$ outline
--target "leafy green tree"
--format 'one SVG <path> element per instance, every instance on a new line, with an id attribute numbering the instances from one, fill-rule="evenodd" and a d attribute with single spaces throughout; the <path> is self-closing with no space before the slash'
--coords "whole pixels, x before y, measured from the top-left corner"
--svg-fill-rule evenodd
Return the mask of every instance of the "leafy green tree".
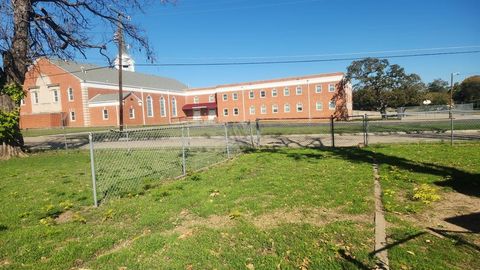
<path id="1" fill-rule="evenodd" d="M 388 59 L 366 58 L 361 60 L 352 62 L 347 69 L 346 79 L 350 80 L 353 85 L 353 100 L 354 109 L 373 110 L 379 111 L 382 115 L 386 114 L 387 107 L 394 107 L 414 105 L 419 105 L 422 99 L 421 93 L 426 88 L 417 74 L 407 74 L 403 68 L 395 64 L 390 65 Z"/>
<path id="2" fill-rule="evenodd" d="M 449 84 L 447 81 L 440 79 L 436 79 L 434 80 L 428 84 L 427 89 L 428 92 L 443 93 L 449 92 L 450 88 Z"/>
<path id="3" fill-rule="evenodd" d="M 476 75 L 468 78 L 463 81 L 458 87 L 458 89 L 454 89 L 454 98 L 455 102 L 460 103 L 474 103 L 475 108 L 480 108 L 480 75 Z"/>

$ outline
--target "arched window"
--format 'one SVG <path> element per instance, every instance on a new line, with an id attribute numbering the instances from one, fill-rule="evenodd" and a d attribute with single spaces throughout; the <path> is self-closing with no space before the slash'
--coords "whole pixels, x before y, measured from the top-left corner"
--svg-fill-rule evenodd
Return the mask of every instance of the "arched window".
<path id="1" fill-rule="evenodd" d="M 177 103 L 175 97 L 173 97 L 172 100 L 172 115 L 173 117 L 177 117 Z"/>
<path id="2" fill-rule="evenodd" d="M 166 117 L 166 111 L 165 100 L 163 96 L 160 99 L 160 116 L 162 117 Z"/>
<path id="3" fill-rule="evenodd" d="M 147 99 L 147 116 L 149 117 L 153 117 L 153 101 L 151 96 L 148 96 Z"/>

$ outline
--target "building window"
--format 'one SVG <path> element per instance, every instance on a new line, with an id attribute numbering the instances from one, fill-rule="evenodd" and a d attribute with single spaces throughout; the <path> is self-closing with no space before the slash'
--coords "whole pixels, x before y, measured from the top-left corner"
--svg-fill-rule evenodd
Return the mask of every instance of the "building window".
<path id="1" fill-rule="evenodd" d="M 255 115 L 255 106 L 252 105 L 252 107 L 251 105 L 249 111 L 250 115 Z"/>
<path id="2" fill-rule="evenodd" d="M 74 95 L 73 90 L 70 86 L 70 89 L 69 87 L 67 91 L 68 97 L 68 101 L 73 101 L 74 99 Z"/>
<path id="3" fill-rule="evenodd" d="M 228 99 L 228 95 L 227 94 L 223 94 L 223 101 L 227 101 Z"/>
<path id="4" fill-rule="evenodd" d="M 239 114 L 239 109 L 238 108 L 234 108 L 233 110 L 233 114 L 236 116 L 240 115 Z"/>
<path id="5" fill-rule="evenodd" d="M 302 112 L 303 110 L 303 104 L 299 102 L 299 103 L 296 104 L 296 111 L 298 112 Z"/>
<path id="6" fill-rule="evenodd" d="M 336 102 L 332 100 L 330 101 L 329 102 L 329 109 L 331 110 L 335 110 L 336 106 Z"/>
<path id="7" fill-rule="evenodd" d="M 177 117 L 177 102 L 175 97 L 173 97 L 172 100 L 172 115 L 173 117 Z"/>
<path id="8" fill-rule="evenodd" d="M 109 118 L 109 114 L 107 109 L 103 109 L 103 120 L 108 120 Z"/>
<path id="9" fill-rule="evenodd" d="M 278 94 L 277 89 L 272 89 L 272 97 L 277 97 Z"/>
<path id="10" fill-rule="evenodd" d="M 53 90 L 52 92 L 53 98 L 53 102 L 56 103 L 59 101 L 59 95 L 58 90 Z"/>
<path id="11" fill-rule="evenodd" d="M 272 104 L 272 113 L 278 113 L 278 105 L 274 104 L 273 106 Z"/>
<path id="12" fill-rule="evenodd" d="M 70 111 L 70 121 L 76 121 L 76 115 L 74 111 Z"/>
<path id="13" fill-rule="evenodd" d="M 329 90 L 329 92 L 335 92 L 335 85 L 333 84 L 329 84 L 328 88 Z"/>
<path id="14" fill-rule="evenodd" d="M 162 96 L 160 99 L 160 116 L 162 117 L 166 117 L 166 109 L 165 98 Z"/>
<path id="15" fill-rule="evenodd" d="M 296 86 L 296 95 L 302 95 L 303 89 L 302 91 L 302 87 L 298 86 L 297 88 Z"/>
<path id="16" fill-rule="evenodd" d="M 226 107 L 223 111 L 223 115 L 226 116 L 228 116 L 228 110 Z"/>
<path id="17" fill-rule="evenodd" d="M 261 114 L 266 114 L 267 113 L 267 109 L 266 105 L 262 105 L 261 108 Z"/>
<path id="18" fill-rule="evenodd" d="M 151 96 L 148 96 L 147 99 L 147 117 L 153 117 L 154 114 L 153 109 L 153 101 Z"/>
<path id="19" fill-rule="evenodd" d="M 33 93 L 32 91 L 32 100 L 33 104 L 38 104 L 39 102 L 39 97 L 38 92 L 34 91 Z"/>
<path id="20" fill-rule="evenodd" d="M 260 93 L 260 98 L 265 98 L 266 96 L 266 91 L 265 90 L 261 90 Z"/>
<path id="21" fill-rule="evenodd" d="M 25 99 L 21 99 L 21 105 L 24 106 L 25 104 Z"/>
<path id="22" fill-rule="evenodd" d="M 290 111 L 290 106 L 287 102 L 285 105 L 284 103 L 284 111 L 285 113 L 289 113 Z"/>
<path id="23" fill-rule="evenodd" d="M 322 102 L 318 101 L 316 103 L 316 110 L 318 111 L 322 111 L 323 110 L 323 106 Z"/>
<path id="24" fill-rule="evenodd" d="M 249 92 L 249 99 L 254 99 L 254 92 L 255 91 L 251 90 Z"/>
<path id="25" fill-rule="evenodd" d="M 193 100 L 193 103 L 198 104 L 199 102 L 199 97 L 197 96 L 195 96 Z"/>
<path id="26" fill-rule="evenodd" d="M 232 93 L 232 99 L 234 100 L 238 100 L 238 93 Z"/>
<path id="27" fill-rule="evenodd" d="M 134 119 L 135 117 L 135 109 L 131 107 L 129 109 L 129 117 L 130 119 Z"/>
<path id="28" fill-rule="evenodd" d="M 316 85 L 315 92 L 317 93 L 321 93 L 322 91 L 322 85 Z"/>
<path id="29" fill-rule="evenodd" d="M 209 102 L 215 102 L 215 96 L 214 95 L 210 95 L 209 98 Z"/>
<path id="30" fill-rule="evenodd" d="M 290 91 L 288 87 L 284 88 L 284 96 L 290 96 Z"/>

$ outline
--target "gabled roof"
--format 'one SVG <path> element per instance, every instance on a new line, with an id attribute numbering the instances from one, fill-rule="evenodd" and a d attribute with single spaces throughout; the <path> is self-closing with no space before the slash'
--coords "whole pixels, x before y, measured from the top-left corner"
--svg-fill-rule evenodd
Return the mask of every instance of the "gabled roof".
<path id="1" fill-rule="evenodd" d="M 116 102 L 118 103 L 119 94 L 117 93 L 113 93 L 115 94 L 98 94 L 89 100 L 89 103 L 103 103 Z M 123 94 L 123 100 L 124 100 L 131 95 L 135 96 L 138 99 L 132 92 L 128 92 Z"/>
<path id="2" fill-rule="evenodd" d="M 118 70 L 110 67 L 103 67 L 91 64 L 65 61 L 54 59 L 49 59 L 49 61 L 75 76 L 84 82 L 105 84 L 114 85 L 118 85 Z M 170 78 L 152 75 L 136 72 L 127 71 L 123 70 L 123 85 L 126 87 L 155 89 L 162 90 L 168 90 L 178 92 L 182 92 L 188 88 L 188 86 L 174 79 Z"/>

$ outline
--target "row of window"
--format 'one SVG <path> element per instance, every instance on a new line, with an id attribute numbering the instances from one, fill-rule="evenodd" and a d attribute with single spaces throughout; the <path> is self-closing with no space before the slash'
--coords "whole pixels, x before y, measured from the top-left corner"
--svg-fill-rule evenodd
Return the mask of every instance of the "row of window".
<path id="1" fill-rule="evenodd" d="M 295 90 L 295 94 L 298 95 L 302 95 L 303 93 L 303 89 L 301 86 L 297 86 Z M 283 96 L 290 96 L 290 88 L 286 87 L 283 90 Z M 260 98 L 266 98 L 267 94 L 267 90 L 260 90 Z M 315 93 L 321 93 L 322 91 L 322 85 L 316 85 L 315 88 Z M 278 95 L 278 90 L 274 88 L 274 89 L 271 90 L 271 96 L 273 97 L 277 97 Z M 335 85 L 333 84 L 329 84 L 328 87 L 328 91 L 331 92 L 335 92 Z M 255 91 L 250 89 L 249 94 L 249 99 L 254 99 L 255 97 Z M 232 100 L 238 100 L 238 93 L 234 92 L 233 94 L 232 92 Z M 222 98 L 223 102 L 228 100 L 228 94 L 224 94 L 223 93 Z"/>
<path id="2" fill-rule="evenodd" d="M 290 105 L 291 104 L 287 103 L 283 105 L 283 112 L 286 113 L 290 113 L 291 111 Z M 323 109 L 323 103 L 318 101 L 315 107 L 316 111 L 322 111 Z M 303 112 L 303 104 L 300 102 L 296 104 L 296 111 L 299 112 Z M 329 106 L 329 110 L 335 110 L 336 105 L 334 101 L 329 101 L 328 108 Z M 249 109 L 249 114 L 251 115 L 255 115 L 256 113 L 256 108 L 253 104 Z M 267 114 L 267 106 L 265 105 L 261 105 L 260 109 L 260 113 L 263 114 Z M 277 104 L 273 104 L 275 105 L 272 105 L 272 113 L 278 113 L 279 111 L 279 107 Z M 226 108 L 222 111 L 224 116 L 228 116 L 229 114 L 229 110 L 230 109 Z M 233 108 L 233 115 L 239 115 L 239 109 L 237 108 Z"/>
<path id="3" fill-rule="evenodd" d="M 213 95 L 209 95 L 208 103 L 209 102 L 215 102 L 215 96 Z M 193 101 L 193 103 L 198 104 L 200 100 L 198 96 L 194 96 Z"/>
<path id="4" fill-rule="evenodd" d="M 108 120 L 109 118 L 109 113 L 108 109 L 103 109 L 102 114 L 103 121 L 104 120 Z M 130 120 L 131 119 L 135 119 L 135 109 L 131 107 L 131 109 L 130 107 L 128 111 L 129 115 Z"/>
<path id="5" fill-rule="evenodd" d="M 153 99 L 150 95 L 147 98 L 147 117 L 152 117 L 154 116 Z M 162 117 L 166 117 L 166 101 L 164 97 L 160 97 L 160 116 Z M 172 117 L 176 117 L 178 116 L 177 103 L 176 98 L 172 97 L 171 101 Z"/>
<path id="6" fill-rule="evenodd" d="M 60 91 L 57 89 L 53 89 L 52 91 L 51 89 L 52 98 L 52 102 L 54 103 L 58 103 L 60 99 Z M 34 104 L 39 104 L 39 92 L 37 91 L 31 91 L 31 96 L 33 105 Z M 67 91 L 68 101 L 74 101 L 74 93 L 72 88 L 68 88 Z M 26 104 L 25 103 L 24 100 L 21 101 L 22 105 Z"/>

